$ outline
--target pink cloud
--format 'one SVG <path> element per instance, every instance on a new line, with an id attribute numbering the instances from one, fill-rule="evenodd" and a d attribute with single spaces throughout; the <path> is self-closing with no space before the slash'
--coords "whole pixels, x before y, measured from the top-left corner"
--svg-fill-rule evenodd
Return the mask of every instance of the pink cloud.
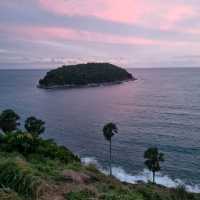
<path id="1" fill-rule="evenodd" d="M 161 29 L 166 30 L 173 28 L 177 23 L 183 21 L 188 18 L 190 18 L 196 15 L 194 8 L 188 5 L 178 5 L 169 9 L 167 13 L 164 18 L 164 22 L 165 24 L 161 26 Z"/>
<path id="2" fill-rule="evenodd" d="M 45 9 L 49 11 L 53 12 L 57 14 L 72 16 L 92 16 L 103 19 L 108 20 L 127 23 L 134 23 L 138 21 L 139 19 L 143 17 L 144 13 L 145 13 L 152 9 L 151 4 L 147 5 L 143 0 L 137 1 L 139 0 L 114 0 L 116 1 L 110 0 L 86 0 L 82 1 L 64 0 L 59 0 L 59 3 L 54 0 L 39 0 L 41 6 Z"/>
<path id="3" fill-rule="evenodd" d="M 16 27 L 0 27 L 0 31 L 5 33 L 8 35 L 14 32 L 16 37 L 22 39 L 27 39 L 35 41 L 49 41 L 62 42 L 63 44 L 69 40 L 74 41 L 92 42 L 99 43 L 112 44 L 133 45 L 142 45 L 146 46 L 151 45 L 163 45 L 167 46 L 172 45 L 176 45 L 176 44 L 180 45 L 183 44 L 179 42 L 171 43 L 167 41 L 148 39 L 149 38 L 137 37 L 131 36 L 127 37 L 116 35 L 111 34 L 94 32 L 75 30 L 75 29 L 59 27 L 32 27 L 22 26 L 18 26 Z"/>
<path id="4" fill-rule="evenodd" d="M 175 27 L 177 23 L 182 21 L 195 15 L 195 8 L 190 4 L 167 1 L 163 3 L 153 0 L 98 0 L 84 0 L 80 1 L 68 0 L 59 0 L 59 2 L 54 0 L 39 0 L 40 5 L 42 8 L 54 13 L 55 14 L 70 16 L 91 16 L 106 20 L 125 23 L 132 24 L 137 24 L 153 28 L 159 28 L 163 30 L 168 30 Z"/>

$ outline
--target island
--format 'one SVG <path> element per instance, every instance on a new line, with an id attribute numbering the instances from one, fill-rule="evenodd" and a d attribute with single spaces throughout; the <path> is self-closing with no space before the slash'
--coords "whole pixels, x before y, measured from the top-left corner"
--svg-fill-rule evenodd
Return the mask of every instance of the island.
<path id="1" fill-rule="evenodd" d="M 92 87 L 102 85 L 119 84 L 125 81 L 131 81 L 136 80 L 132 75 L 124 69 L 115 65 L 108 63 L 88 63 L 86 64 L 82 64 L 63 66 L 48 72 L 47 73 L 44 78 L 39 80 L 38 88 L 42 88 L 46 89 L 61 88 L 66 88 L 87 87 Z"/>

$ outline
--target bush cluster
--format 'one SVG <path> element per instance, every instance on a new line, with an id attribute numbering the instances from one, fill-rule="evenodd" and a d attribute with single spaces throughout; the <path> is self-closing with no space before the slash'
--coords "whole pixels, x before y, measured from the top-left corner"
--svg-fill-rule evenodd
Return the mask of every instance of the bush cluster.
<path id="1" fill-rule="evenodd" d="M 29 156 L 31 154 L 38 154 L 44 157 L 54 159 L 58 159 L 63 162 L 67 163 L 73 161 L 80 161 L 78 157 L 76 156 L 64 146 L 58 146 L 52 139 L 46 140 L 41 137 L 41 135 L 45 130 L 45 122 L 32 116 L 26 119 L 24 127 L 25 131 L 19 129 L 20 122 L 18 122 L 21 117 L 12 110 L 9 109 L 4 111 L 0 114 L 0 128 L 3 132 L 0 132 L 0 150 L 7 152 L 19 152 L 25 156 Z"/>

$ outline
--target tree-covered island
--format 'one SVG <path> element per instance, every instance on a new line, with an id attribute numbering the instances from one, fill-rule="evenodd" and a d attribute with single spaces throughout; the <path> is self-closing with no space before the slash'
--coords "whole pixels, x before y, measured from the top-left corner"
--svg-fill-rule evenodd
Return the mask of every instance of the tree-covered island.
<path id="1" fill-rule="evenodd" d="M 86 63 L 88 64 L 83 64 L 64 66 L 61 67 L 50 71 L 46 74 L 44 78 L 39 81 L 38 87 L 43 88 L 57 88 L 64 87 L 68 88 L 75 87 L 94 86 L 103 85 L 116 84 L 124 82 L 122 81 L 136 80 L 132 75 L 124 69 L 115 65 L 107 63 Z"/>

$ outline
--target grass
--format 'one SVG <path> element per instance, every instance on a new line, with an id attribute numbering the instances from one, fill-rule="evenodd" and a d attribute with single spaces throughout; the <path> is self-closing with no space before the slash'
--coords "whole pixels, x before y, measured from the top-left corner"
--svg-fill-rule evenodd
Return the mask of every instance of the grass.
<path id="1" fill-rule="evenodd" d="M 91 190 L 87 188 L 83 189 L 82 189 L 78 191 L 72 191 L 66 194 L 65 196 L 66 200 L 81 200 L 86 199 L 84 200 L 89 199 L 87 200 L 91 199 L 94 199 L 96 195 L 95 192 L 94 192 Z"/>
<path id="2" fill-rule="evenodd" d="M 7 159 L 0 163 L 0 181 L 1 185 L 6 186 L 4 187 L 10 188 L 17 192 L 17 193 L 26 197 L 27 198 L 37 199 L 43 189 L 44 181 L 40 178 L 39 173 L 37 174 L 35 170 L 31 168 L 31 166 L 24 160 L 20 158 L 12 159 Z"/>
<path id="3" fill-rule="evenodd" d="M 20 152 L 18 148 L 16 150 L 15 148 L 11 149 L 10 144 L 8 149 L 5 143 L 0 151 L 0 184 L 1 194 L 0 199 L 8 199 L 15 193 L 7 194 L 2 188 L 7 188 L 19 195 L 23 200 L 37 200 L 53 185 L 57 183 L 55 182 L 62 179 L 62 174 L 63 170 L 71 168 L 72 169 L 77 169 L 81 167 L 80 163 L 79 158 L 73 155 L 68 149 L 64 147 L 60 147 L 53 142 L 49 140 L 44 140 L 40 139 L 39 147 L 36 151 L 29 153 Z M 47 155 L 47 149 L 50 152 Z M 18 198 L 13 197 L 14 200 Z"/>
<path id="4" fill-rule="evenodd" d="M 26 142 L 28 141 L 21 141 L 11 148 L 13 140 L 9 140 L 8 145 L 5 141 L 2 148 L 0 144 L 0 200 L 54 200 L 58 199 L 65 200 L 200 200 L 200 195 L 186 192 L 185 188 L 181 186 L 175 189 L 169 189 L 161 186 L 149 184 L 139 184 L 135 185 L 122 183 L 114 178 L 102 174 L 94 165 L 84 166 L 80 163 L 80 159 L 65 147 L 59 146 L 51 140 L 44 140 L 40 138 L 37 142 L 37 149 L 27 149 Z M 25 144 L 26 150 L 25 152 L 23 148 Z M 8 136 L 12 138 L 12 134 Z"/>
<path id="5" fill-rule="evenodd" d="M 55 158 L 47 158 L 42 155 L 36 154 L 30 154 L 29 156 L 25 156 L 19 153 L 15 152 L 10 153 L 6 152 L 0 152 L 0 200 L 53 200 L 59 197 L 64 200 L 105 200 L 200 200 L 200 195 L 186 192 L 184 187 L 179 187 L 175 189 L 168 189 L 161 186 L 149 184 L 141 184 L 135 185 L 122 183 L 114 178 L 106 176 L 100 172 L 92 165 L 85 167 L 75 160 L 67 163 Z M 63 177 L 63 172 L 66 171 L 74 172 L 75 176 L 84 175 L 90 178 L 84 184 L 82 181 L 78 182 L 73 182 L 73 176 L 70 180 Z M 46 194 L 51 193 L 51 198 Z"/>
<path id="6" fill-rule="evenodd" d="M 0 191 L 0 199 L 3 200 L 22 200 L 22 199 L 17 193 L 10 189 L 6 188 L 1 188 Z"/>

